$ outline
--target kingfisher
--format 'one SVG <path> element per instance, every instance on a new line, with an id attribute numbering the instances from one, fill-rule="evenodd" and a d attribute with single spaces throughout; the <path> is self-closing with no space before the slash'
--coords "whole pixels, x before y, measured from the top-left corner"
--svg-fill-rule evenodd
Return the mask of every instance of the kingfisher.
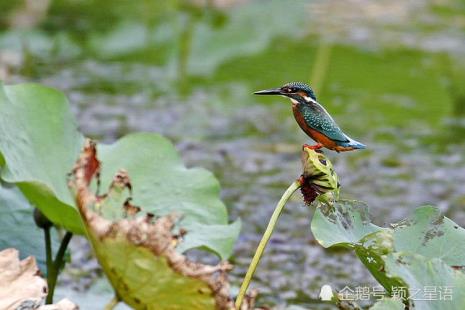
<path id="1" fill-rule="evenodd" d="M 319 151 L 323 147 L 338 152 L 342 152 L 366 148 L 365 145 L 351 138 L 344 133 L 326 110 L 318 101 L 311 87 L 305 83 L 299 82 L 290 82 L 279 88 L 269 89 L 255 92 L 256 95 L 279 95 L 287 97 L 291 100 L 293 113 L 296 120 L 301 129 L 311 138 L 316 141 L 316 145 L 309 145 L 305 144 L 304 147 Z"/>

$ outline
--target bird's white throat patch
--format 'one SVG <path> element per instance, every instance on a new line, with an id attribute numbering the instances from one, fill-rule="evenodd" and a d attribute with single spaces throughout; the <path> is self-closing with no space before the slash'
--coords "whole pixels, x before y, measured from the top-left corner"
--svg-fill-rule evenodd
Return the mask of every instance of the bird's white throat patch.
<path id="1" fill-rule="evenodd" d="M 317 102 L 317 101 L 310 97 L 306 96 L 303 97 L 306 102 L 318 103 Z M 294 105 L 298 105 L 296 104 L 300 103 L 296 100 L 292 98 L 289 98 Z M 287 96 L 282 96 L 285 97 Z"/>
<path id="2" fill-rule="evenodd" d="M 304 98 L 306 102 L 310 102 L 317 103 L 316 100 L 313 99 L 313 98 L 306 96 L 304 96 Z"/>

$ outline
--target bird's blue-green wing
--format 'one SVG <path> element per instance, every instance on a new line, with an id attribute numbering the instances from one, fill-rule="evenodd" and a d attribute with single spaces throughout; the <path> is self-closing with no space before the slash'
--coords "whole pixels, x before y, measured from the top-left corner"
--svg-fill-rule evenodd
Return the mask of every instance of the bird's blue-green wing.
<path id="1" fill-rule="evenodd" d="M 306 105 L 302 105 L 300 108 L 302 114 L 307 124 L 312 128 L 323 134 L 332 140 L 342 142 L 349 142 L 348 138 L 342 131 L 325 109 L 320 105 L 316 103 Z"/>

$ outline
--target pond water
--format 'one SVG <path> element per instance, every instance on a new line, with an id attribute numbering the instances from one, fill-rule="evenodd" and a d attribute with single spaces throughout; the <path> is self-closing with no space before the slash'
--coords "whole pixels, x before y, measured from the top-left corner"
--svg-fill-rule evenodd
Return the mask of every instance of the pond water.
<path id="1" fill-rule="evenodd" d="M 305 81 L 314 86 L 319 100 L 348 134 L 368 146 L 367 150 L 339 154 L 327 151 L 340 177 L 343 197 L 365 201 L 377 225 L 388 225 L 405 217 L 420 205 L 432 204 L 464 227 L 465 197 L 464 118 L 465 112 L 465 5 L 459 1 L 380 1 L 375 5 L 365 1 L 348 1 L 352 6 L 335 1 L 204 1 L 181 2 L 175 1 L 112 1 L 57 1 L 46 4 L 48 9 L 30 29 L 7 29 L 7 20 L 0 20 L 0 53 L 7 82 L 35 81 L 61 89 L 69 98 L 81 129 L 86 135 L 110 142 L 129 132 L 146 131 L 162 133 L 174 142 L 188 166 L 201 166 L 212 170 L 221 183 L 231 219 L 242 218 L 243 229 L 231 260 L 236 265 L 230 280 L 238 287 L 276 203 L 289 184 L 300 175 L 300 148 L 308 139 L 299 129 L 292 116 L 289 102 L 283 98 L 255 97 L 253 91 L 278 86 L 291 81 Z M 301 197 L 296 194 L 281 218 L 252 284 L 260 290 L 259 304 L 277 305 L 296 304 L 306 307 L 326 308 L 316 300 L 321 286 L 328 283 L 334 288 L 375 285 L 375 281 L 352 253 L 339 250 L 325 250 L 315 242 L 310 231 L 312 209 L 303 205 Z M 81 239 L 72 244 L 77 253 L 62 280 L 65 295 L 75 289 L 84 290 L 101 274 Z M 11 17 L 19 9 L 9 7 Z"/>

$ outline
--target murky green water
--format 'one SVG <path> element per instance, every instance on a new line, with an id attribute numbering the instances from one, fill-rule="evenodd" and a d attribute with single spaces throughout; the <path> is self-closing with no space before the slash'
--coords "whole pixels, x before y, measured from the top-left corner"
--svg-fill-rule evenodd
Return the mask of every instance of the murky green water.
<path id="1" fill-rule="evenodd" d="M 383 1 L 351 9 L 335 1 L 320 2 L 300 1 L 212 1 L 226 8 L 208 7 L 175 1 L 60 1 L 53 2 L 41 21 L 28 30 L 8 29 L 5 25 L 0 35 L 0 53 L 8 82 L 35 81 L 59 88 L 68 95 L 83 133 L 110 142 L 129 132 L 146 131 L 163 133 L 175 143 L 189 166 L 202 166 L 212 170 L 219 179 L 232 218 L 242 217 L 243 230 L 232 259 L 236 266 L 232 278 L 234 284 L 239 284 L 275 204 L 289 183 L 300 174 L 299 146 L 309 141 L 292 118 L 289 102 L 282 98 L 259 98 L 252 95 L 253 91 L 297 80 L 314 83 L 318 98 L 348 134 L 368 145 L 368 150 L 341 154 L 329 153 L 341 180 L 343 197 L 366 201 L 377 224 L 384 225 L 403 218 L 419 205 L 433 204 L 464 226 L 465 182 L 464 136 L 465 132 L 465 62 L 465 5 L 460 1 L 426 2 Z M 253 283 L 261 292 L 259 302 L 263 304 L 297 304 L 313 308 L 321 286 L 327 283 L 340 290 L 347 284 L 353 287 L 374 284 L 374 280 L 351 253 L 323 249 L 314 242 L 309 226 L 312 210 L 304 206 L 297 194 L 282 217 Z M 88 259 L 85 246 L 76 241 L 77 255 L 62 282 L 65 288 L 86 288 L 98 274 L 98 265 Z M 7 19 L 0 19 L 0 25 L 8 24 Z"/>

